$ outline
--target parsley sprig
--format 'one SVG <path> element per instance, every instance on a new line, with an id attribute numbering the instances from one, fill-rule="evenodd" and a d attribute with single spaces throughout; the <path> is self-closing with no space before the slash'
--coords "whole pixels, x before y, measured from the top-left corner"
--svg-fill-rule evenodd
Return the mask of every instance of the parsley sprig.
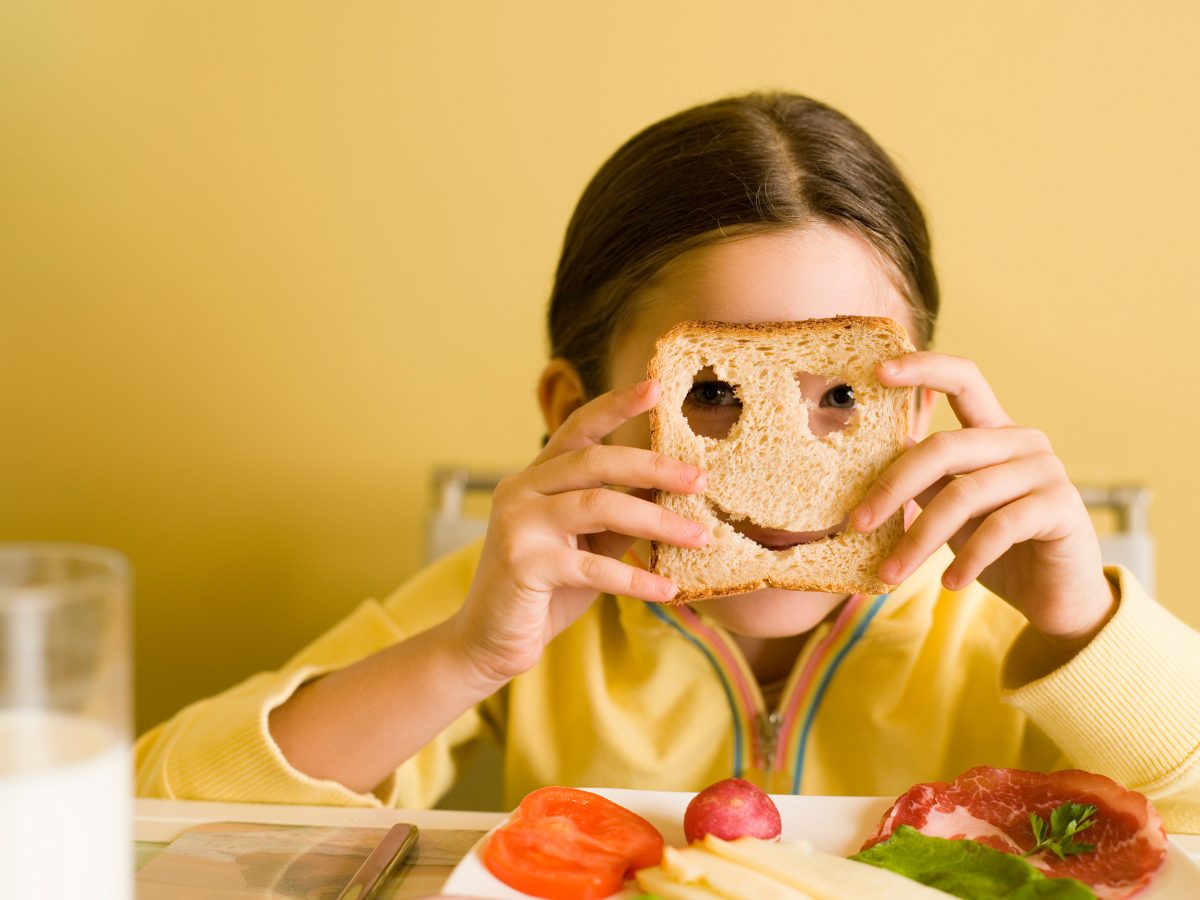
<path id="1" fill-rule="evenodd" d="M 1037 813 L 1031 813 L 1029 817 L 1036 845 L 1022 855 L 1028 857 L 1043 851 L 1049 851 L 1063 861 L 1067 856 L 1095 851 L 1095 845 L 1077 841 L 1075 836 L 1096 824 L 1094 817 L 1097 811 L 1096 805 L 1066 802 L 1051 812 L 1049 827 Z"/>

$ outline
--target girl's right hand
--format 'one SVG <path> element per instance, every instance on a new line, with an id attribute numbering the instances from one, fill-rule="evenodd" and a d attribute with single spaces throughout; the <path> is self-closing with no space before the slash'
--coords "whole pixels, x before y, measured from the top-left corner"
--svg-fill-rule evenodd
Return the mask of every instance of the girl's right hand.
<path id="1" fill-rule="evenodd" d="M 583 614 L 601 592 L 659 602 L 671 600 L 678 590 L 672 581 L 620 561 L 635 539 L 642 538 L 685 547 L 703 547 L 712 536 L 705 526 L 670 512 L 646 499 L 649 489 L 691 494 L 705 489 L 704 471 L 647 449 L 603 444 L 603 440 L 622 424 L 654 407 L 662 387 L 650 380 L 596 397 L 570 415 L 527 469 L 502 480 L 495 491 L 480 563 L 456 624 L 463 651 L 483 678 L 497 686 L 534 666 L 548 643 Z M 640 497 L 620 488 L 642 490 Z"/>

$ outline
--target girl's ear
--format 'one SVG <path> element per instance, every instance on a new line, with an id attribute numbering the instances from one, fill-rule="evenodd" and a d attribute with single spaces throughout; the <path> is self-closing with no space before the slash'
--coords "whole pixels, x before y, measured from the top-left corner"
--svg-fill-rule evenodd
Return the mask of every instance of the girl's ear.
<path id="1" fill-rule="evenodd" d="M 581 379 L 575 367 L 565 359 L 556 357 L 550 360 L 543 372 L 539 381 L 537 393 L 548 435 L 554 433 L 572 412 L 587 402 Z"/>
<path id="2" fill-rule="evenodd" d="M 909 437 L 914 441 L 918 442 L 928 435 L 931 424 L 937 393 L 930 388 L 918 386 L 914 391 L 909 420 Z"/>

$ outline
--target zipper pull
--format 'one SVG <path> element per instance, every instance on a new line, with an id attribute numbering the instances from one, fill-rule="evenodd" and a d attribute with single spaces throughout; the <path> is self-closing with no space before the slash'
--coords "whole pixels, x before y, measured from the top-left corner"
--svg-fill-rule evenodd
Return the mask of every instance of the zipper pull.
<path id="1" fill-rule="evenodd" d="M 777 745 L 782 722 L 782 716 L 777 710 L 769 713 L 760 712 L 757 717 L 758 733 L 764 764 L 764 772 L 770 772 L 773 768 L 777 753 Z"/>

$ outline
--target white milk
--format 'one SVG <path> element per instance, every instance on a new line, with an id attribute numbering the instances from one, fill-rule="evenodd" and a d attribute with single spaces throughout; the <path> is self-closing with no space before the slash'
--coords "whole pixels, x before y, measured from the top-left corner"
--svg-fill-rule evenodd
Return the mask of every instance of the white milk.
<path id="1" fill-rule="evenodd" d="M 126 900 L 132 896 L 131 761 L 127 744 L 104 725 L 88 718 L 30 710 L 0 710 L 0 896 L 19 898 Z"/>

